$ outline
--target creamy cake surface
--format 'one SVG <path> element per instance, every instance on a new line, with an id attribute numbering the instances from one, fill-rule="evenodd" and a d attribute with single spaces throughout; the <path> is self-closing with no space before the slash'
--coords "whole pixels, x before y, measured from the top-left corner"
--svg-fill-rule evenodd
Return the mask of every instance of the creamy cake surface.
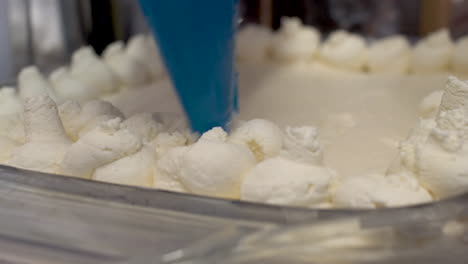
<path id="1" fill-rule="evenodd" d="M 0 163 L 12 166 L 75 177 L 219 197 L 277 204 L 325 208 L 343 207 L 370 208 L 401 206 L 440 199 L 468 190 L 468 168 L 463 162 L 465 156 L 468 83 L 461 81 L 468 72 L 467 43 L 463 38 L 454 43 L 446 30 L 435 32 L 412 47 L 403 36 L 392 36 L 369 44 L 362 37 L 343 31 L 334 32 L 324 41 L 314 28 L 302 25 L 298 19 L 285 18 L 281 29 L 275 33 L 257 26 L 247 26 L 238 35 L 238 68 L 240 79 L 240 113 L 233 122 L 231 132 L 216 127 L 202 135 L 192 135 L 184 120 L 182 110 L 166 73 L 154 42 L 146 36 L 136 36 L 126 45 L 120 41 L 110 45 L 101 59 L 89 48 L 82 48 L 75 53 L 70 66 L 58 69 L 47 78 L 34 67 L 25 68 L 18 77 L 18 92 L 10 88 L 0 89 Z"/>

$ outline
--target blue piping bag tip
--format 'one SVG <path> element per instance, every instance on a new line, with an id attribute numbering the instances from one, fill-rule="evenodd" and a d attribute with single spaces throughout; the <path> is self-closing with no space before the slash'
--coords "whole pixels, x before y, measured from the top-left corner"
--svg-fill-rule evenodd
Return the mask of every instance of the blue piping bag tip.
<path id="1" fill-rule="evenodd" d="M 228 129 L 233 113 L 238 110 L 237 85 L 236 74 L 233 67 L 234 55 L 234 41 L 237 24 L 237 10 L 238 0 L 206 0 L 202 1 L 192 0 L 179 0 L 175 1 L 157 0 L 140 0 L 141 5 L 155 36 L 163 58 L 186 114 L 194 131 L 201 133 L 218 126 Z"/>

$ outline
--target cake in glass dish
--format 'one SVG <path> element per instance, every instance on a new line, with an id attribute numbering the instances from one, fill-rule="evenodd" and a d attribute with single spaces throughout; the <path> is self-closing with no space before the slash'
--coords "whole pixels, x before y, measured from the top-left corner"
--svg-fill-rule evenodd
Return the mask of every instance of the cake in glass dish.
<path id="1" fill-rule="evenodd" d="M 464 38 L 454 41 L 447 30 L 441 29 L 412 45 L 404 36 L 397 35 L 370 42 L 360 36 L 344 31 L 337 31 L 324 38 L 314 27 L 303 25 L 297 18 L 283 18 L 281 27 L 277 32 L 255 25 L 247 25 L 240 30 L 237 37 L 237 64 L 240 80 L 240 112 L 232 123 L 230 132 L 217 127 L 199 136 L 191 132 L 166 72 L 155 42 L 147 35 L 134 36 L 128 43 L 118 42 L 111 44 L 100 57 L 88 46 L 74 52 L 70 65 L 57 69 L 47 77 L 34 66 L 23 69 L 18 77 L 17 89 L 7 87 L 0 90 L 0 163 L 19 168 L 106 182 L 271 204 L 320 208 L 379 208 L 403 206 L 429 202 L 468 191 L 468 166 L 465 160 L 468 112 L 468 82 L 463 81 L 468 72 L 468 39 Z"/>

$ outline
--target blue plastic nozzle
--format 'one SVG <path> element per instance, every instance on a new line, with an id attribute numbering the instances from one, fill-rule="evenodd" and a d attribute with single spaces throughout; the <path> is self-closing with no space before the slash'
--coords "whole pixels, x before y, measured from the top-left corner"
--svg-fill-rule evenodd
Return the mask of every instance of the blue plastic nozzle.
<path id="1" fill-rule="evenodd" d="M 237 108 L 237 82 L 233 64 L 234 58 L 234 40 L 237 24 L 237 8 L 238 0 L 140 0 L 144 12 L 152 28 L 163 58 L 177 92 L 194 131 L 202 133 L 214 127 L 219 126 L 227 129 L 233 113 Z"/>

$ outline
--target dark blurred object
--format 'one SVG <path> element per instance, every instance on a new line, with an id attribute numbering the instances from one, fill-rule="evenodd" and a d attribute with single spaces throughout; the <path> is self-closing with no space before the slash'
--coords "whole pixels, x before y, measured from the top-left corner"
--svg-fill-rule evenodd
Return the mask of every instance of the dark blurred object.
<path id="1" fill-rule="evenodd" d="M 114 28 L 115 34 L 116 39 L 125 40 L 129 39 L 133 35 L 140 33 L 149 33 L 149 27 L 144 16 L 137 0 L 120 0 L 118 1 L 112 1 L 113 17 Z"/>
<path id="2" fill-rule="evenodd" d="M 396 0 L 382 0 L 378 1 L 370 0 L 319 0 L 297 1 L 296 7 L 291 10 L 291 6 L 284 8 L 285 2 L 277 0 L 282 3 L 276 6 L 277 21 L 283 15 L 301 17 L 306 24 L 313 25 L 325 34 L 337 29 L 341 29 L 374 37 L 379 37 L 394 34 L 399 31 L 400 19 L 398 8 Z M 288 10 L 285 12 L 280 12 L 284 10 Z"/>
<path id="3" fill-rule="evenodd" d="M 421 2 L 421 11 L 420 32 L 425 35 L 443 27 L 450 27 L 450 17 L 453 5 L 452 1 L 442 0 L 426 0 Z"/>
<path id="4" fill-rule="evenodd" d="M 421 1 L 395 1 L 399 15 L 400 20 L 399 27 L 399 33 L 410 37 L 411 38 L 416 38 L 420 33 L 419 22 L 420 24 L 420 17 Z"/>
<path id="5" fill-rule="evenodd" d="M 246 22 L 255 23 L 260 23 L 275 29 L 280 28 L 281 17 L 298 17 L 302 19 L 305 24 L 313 25 L 322 32 L 326 34 L 338 29 L 343 29 L 373 37 L 380 37 L 402 32 L 414 35 L 418 33 L 419 27 L 419 21 L 418 17 L 419 9 L 419 1 L 376 0 L 310 0 L 294 1 L 272 0 L 264 0 L 252 1 L 244 0 L 242 6 L 242 13 Z M 271 10 L 271 23 L 265 23 L 265 19 L 261 20 L 265 15 L 265 6 Z"/>
<path id="6" fill-rule="evenodd" d="M 277 29 L 280 27 L 280 23 L 281 17 L 298 17 L 303 19 L 305 18 L 306 10 L 306 1 L 289 1 L 273 0 L 273 18 L 272 25 L 273 29 Z"/>
<path id="7" fill-rule="evenodd" d="M 241 20 L 242 24 L 247 24 L 251 23 L 258 24 L 263 24 L 261 23 L 260 14 L 261 10 L 260 5 L 260 1 L 247 1 L 245 0 L 240 2 L 239 13 Z"/>
<path id="8" fill-rule="evenodd" d="M 81 17 L 83 18 L 81 22 L 89 24 L 82 33 L 86 43 L 94 47 L 97 53 L 101 53 L 109 44 L 117 40 L 127 40 L 133 35 L 140 33 L 149 32 L 148 26 L 139 6 L 138 1 L 130 0 L 103 0 L 97 1 L 85 0 L 75 1 L 78 2 L 85 3 L 86 7 L 82 7 L 76 12 L 80 12 Z M 71 2 L 66 0 L 61 0 L 65 2 Z"/>
<path id="9" fill-rule="evenodd" d="M 452 34 L 454 37 L 458 37 L 466 35 L 468 35 L 468 1 L 464 0 L 455 0 L 451 2 L 453 3 L 451 17 L 450 25 Z"/>
<path id="10" fill-rule="evenodd" d="M 111 0 L 100 0 L 98 1 L 90 1 L 91 20 L 93 25 L 89 34 L 86 38 L 88 43 L 93 46 L 97 53 L 101 53 L 106 48 L 108 44 L 112 42 L 116 39 L 115 34 L 113 22 L 112 11 L 112 7 Z"/>
<path id="11" fill-rule="evenodd" d="M 371 27 L 375 28 L 380 26 L 380 24 L 376 24 L 372 25 L 370 22 L 377 16 L 374 16 L 375 11 L 377 11 L 379 6 L 384 2 L 389 2 L 387 1 L 376 1 L 362 0 L 358 1 L 354 0 L 329 0 L 328 3 L 332 19 L 335 21 L 340 29 L 344 29 L 351 32 L 363 32 L 367 29 Z M 391 13 L 392 9 L 389 10 Z"/>
<path id="12" fill-rule="evenodd" d="M 315 25 L 321 32 L 328 33 L 332 31 L 337 29 L 338 25 L 336 21 L 333 20 L 329 3 L 325 0 L 312 0 L 308 1 L 305 1 L 306 5 L 305 6 L 307 11 L 304 18 L 304 23 L 311 25 Z"/>

